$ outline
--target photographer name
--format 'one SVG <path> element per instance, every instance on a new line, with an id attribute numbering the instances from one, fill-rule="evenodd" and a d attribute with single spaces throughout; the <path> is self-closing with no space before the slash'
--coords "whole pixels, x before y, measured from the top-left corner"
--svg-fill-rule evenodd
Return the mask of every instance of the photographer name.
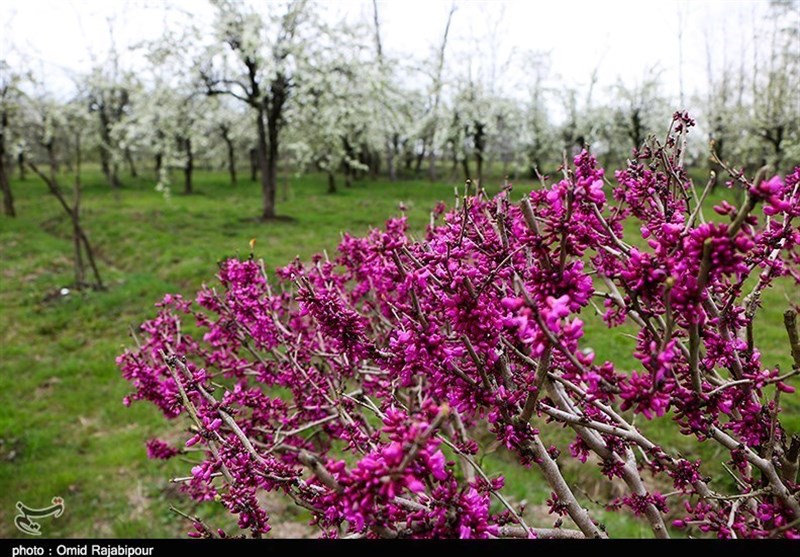
<path id="1" fill-rule="evenodd" d="M 153 555 L 153 547 L 145 547 L 116 544 L 110 544 L 106 545 L 100 544 L 68 545 L 60 544 L 53 548 L 46 548 L 39 546 L 17 546 L 12 549 L 12 557 L 41 557 L 45 556 L 49 557 L 54 555 L 62 557 L 67 556 L 122 557 L 144 557 Z"/>

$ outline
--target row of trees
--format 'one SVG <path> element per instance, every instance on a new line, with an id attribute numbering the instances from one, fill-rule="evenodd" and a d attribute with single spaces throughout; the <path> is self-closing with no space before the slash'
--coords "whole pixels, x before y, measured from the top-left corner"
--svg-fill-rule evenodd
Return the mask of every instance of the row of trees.
<path id="1" fill-rule="evenodd" d="M 194 26 L 168 30 L 163 39 L 137 45 L 149 63 L 134 72 L 115 48 L 89 73 L 75 78 L 77 94 L 67 101 L 54 95 L 41 77 L 0 62 L 0 175 L 6 215 L 15 214 L 9 176 L 15 166 L 24 176 L 27 157 L 48 162 L 51 175 L 80 158 L 97 158 L 111 187 L 119 189 L 121 168 L 135 177 L 144 165 L 158 176 L 158 189 L 170 188 L 174 169 L 182 172 L 183 191 L 192 193 L 194 169 L 199 165 L 226 166 L 235 185 L 242 162 L 249 161 L 251 178 L 260 180 L 263 194 L 261 218 L 274 219 L 279 167 L 327 172 L 330 192 L 336 192 L 338 174 L 349 184 L 358 174 L 383 172 L 393 180 L 406 175 L 483 180 L 488 168 L 497 168 L 505 175 L 534 175 L 587 144 L 605 164 L 641 145 L 649 133 L 661 127 L 676 106 L 666 93 L 655 68 L 636 85 L 617 84 L 609 90 L 598 90 L 596 74 L 584 88 L 558 86 L 548 54 L 526 53 L 515 60 L 526 76 L 524 87 L 507 87 L 475 54 L 454 55 L 448 41 L 451 27 L 459 23 L 455 3 L 429 59 L 411 63 L 395 58 L 383 47 L 379 6 L 375 1 L 370 20 L 332 24 L 319 17 L 319 7 L 307 0 L 255 7 L 235 0 L 211 0 L 216 12 L 211 32 Z M 734 157 L 755 167 L 768 163 L 778 167 L 800 153 L 800 92 L 799 3 L 782 0 L 771 5 L 771 24 L 754 26 L 752 64 L 713 63 L 709 49 L 707 96 L 692 99 L 720 158 Z M 693 151 L 697 157 L 708 152 L 701 140 Z"/>

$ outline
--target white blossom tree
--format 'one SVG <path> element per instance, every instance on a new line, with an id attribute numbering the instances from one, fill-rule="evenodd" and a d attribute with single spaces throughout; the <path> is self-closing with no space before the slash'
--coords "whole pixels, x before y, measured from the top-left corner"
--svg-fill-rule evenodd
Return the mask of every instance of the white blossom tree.
<path id="1" fill-rule="evenodd" d="M 16 154 L 12 149 L 13 143 L 16 139 L 16 132 L 15 120 L 21 111 L 22 93 L 19 86 L 23 76 L 12 68 L 5 60 L 0 60 L 0 190 L 2 190 L 4 215 L 11 217 L 16 216 L 13 193 L 10 183 L 11 173 L 10 159 Z"/>
<path id="2" fill-rule="evenodd" d="M 339 169 L 343 172 L 346 186 L 350 185 L 358 172 L 365 172 L 374 168 L 385 141 L 393 115 L 385 115 L 385 100 L 380 94 L 388 92 L 380 64 L 376 65 L 367 46 L 368 36 L 366 28 L 360 25 L 346 25 L 342 23 L 337 26 L 337 34 L 326 34 L 327 47 L 318 51 L 313 61 L 314 68 L 297 87 L 295 104 L 287 115 L 295 137 L 294 143 L 304 142 L 307 148 L 294 151 L 310 157 L 304 165 L 313 164 L 328 175 L 328 192 L 336 192 L 335 174 Z"/>
<path id="3" fill-rule="evenodd" d="M 238 99 L 250 108 L 254 118 L 257 135 L 256 152 L 260 169 L 262 192 L 262 220 L 276 218 L 275 200 L 281 132 L 284 126 L 286 109 L 296 84 L 304 79 L 303 72 L 307 65 L 305 59 L 310 41 L 305 26 L 309 25 L 312 15 L 305 0 L 268 4 L 269 13 L 264 17 L 252 7 L 243 2 L 231 0 L 212 0 L 217 11 L 215 24 L 216 42 L 208 48 L 200 65 L 200 74 L 208 95 L 226 95 Z"/>
<path id="4" fill-rule="evenodd" d="M 135 74 L 121 68 L 119 57 L 112 48 L 106 61 L 96 63 L 90 72 L 84 78 L 83 88 L 89 109 L 96 117 L 96 123 L 100 141 L 100 159 L 103 172 L 112 188 L 117 189 L 121 187 L 119 176 L 120 163 L 127 157 L 126 149 L 121 149 L 113 130 L 120 127 L 131 112 L 131 94 L 136 85 Z"/>

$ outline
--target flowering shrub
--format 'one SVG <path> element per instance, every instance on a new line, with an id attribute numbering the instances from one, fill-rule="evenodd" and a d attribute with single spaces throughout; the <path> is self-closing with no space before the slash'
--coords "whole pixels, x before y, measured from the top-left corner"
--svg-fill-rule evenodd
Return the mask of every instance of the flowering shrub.
<path id="1" fill-rule="evenodd" d="M 693 121 L 679 112 L 663 145 L 653 140 L 610 183 L 589 152 L 579 154 L 557 183 L 526 194 L 520 203 L 512 203 L 510 187 L 491 199 L 483 194 L 465 197 L 450 213 L 438 206 L 422 242 L 408 237 L 405 218 L 396 218 L 362 238 L 344 236 L 335 259 L 317 255 L 308 266 L 295 260 L 269 281 L 261 261 L 230 259 L 220 264 L 219 285 L 204 287 L 193 301 L 167 294 L 155 318 L 142 325 L 138 347 L 119 356 L 118 365 L 135 390 L 125 401 L 148 400 L 170 418 L 185 416 L 191 427 L 182 448 L 154 440 L 147 445 L 150 457 L 166 459 L 181 453 L 202 457 L 182 486 L 194 500 L 219 500 L 254 537 L 271 529 L 261 494 L 276 491 L 307 510 L 327 537 L 606 537 L 605 529 L 576 496 L 576 486 L 565 481 L 559 461 L 569 459 L 544 440 L 566 427 L 572 430 L 571 456 L 625 488 L 607 507 L 647 521 L 658 538 L 674 533 L 728 537 L 800 537 L 800 487 L 797 482 L 799 439 L 781 426 L 780 394 L 795 391 L 785 380 L 800 370 L 800 354 L 794 308 L 785 314 L 795 369 L 788 372 L 765 368 L 752 336 L 761 293 L 777 279 L 800 281 L 800 228 L 800 166 L 790 176 L 751 180 L 733 170 L 731 186 L 745 189 L 742 206 L 715 206 L 719 222 L 706 222 L 701 207 L 710 186 L 699 195 L 680 164 L 685 136 Z M 548 484 L 550 524 L 535 524 L 503 494 L 504 480 L 482 469 L 479 454 L 488 439 L 503 445 L 530 474 L 530 481 Z M 595 358 L 582 321 L 595 310 L 610 328 L 635 325 L 637 370 L 629 371 Z M 721 447 L 731 476 L 707 477 L 722 471 L 645 434 L 647 429 Z M 194 536 L 226 536 L 194 518 Z M 635 221 L 643 239 L 635 248 L 622 224 Z M 659 429 L 637 427 L 634 421 L 661 420 Z"/>

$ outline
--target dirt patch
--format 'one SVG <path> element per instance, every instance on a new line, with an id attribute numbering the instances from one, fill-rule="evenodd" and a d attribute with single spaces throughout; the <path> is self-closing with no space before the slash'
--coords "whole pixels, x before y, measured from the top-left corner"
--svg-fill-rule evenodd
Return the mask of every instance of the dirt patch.
<path id="1" fill-rule="evenodd" d="M 284 215 L 277 215 L 271 218 L 255 217 L 240 218 L 238 222 L 248 223 L 267 224 L 273 222 L 295 223 L 298 220 L 293 217 Z M 309 199 L 309 205 L 314 205 L 312 204 Z"/>
<path id="2" fill-rule="evenodd" d="M 46 379 L 39 384 L 36 388 L 34 394 L 35 399 L 39 399 L 43 397 L 47 397 L 51 396 L 56 386 L 61 383 L 61 379 L 55 376 Z"/>
<path id="3" fill-rule="evenodd" d="M 126 493 L 129 511 L 128 518 L 131 519 L 138 519 L 146 516 L 149 506 L 149 499 L 146 495 L 141 481 L 137 481 L 135 486 Z"/>
<path id="4" fill-rule="evenodd" d="M 0 438 L 0 462 L 14 462 L 21 456 L 23 444 L 21 439 L 16 438 Z"/>

